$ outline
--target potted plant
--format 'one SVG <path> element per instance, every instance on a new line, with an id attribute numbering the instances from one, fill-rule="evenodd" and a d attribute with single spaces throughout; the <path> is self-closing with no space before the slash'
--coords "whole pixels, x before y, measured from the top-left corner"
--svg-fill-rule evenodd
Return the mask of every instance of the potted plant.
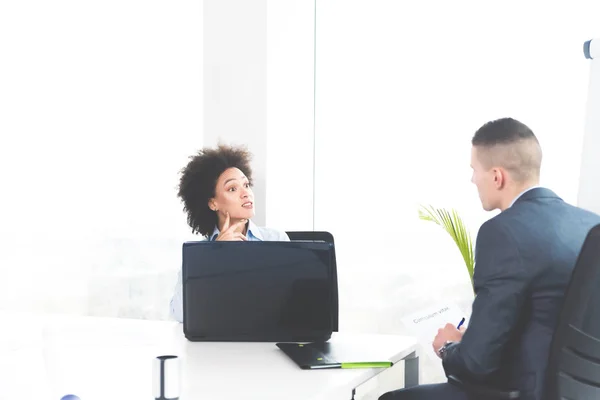
<path id="1" fill-rule="evenodd" d="M 456 244 L 463 258 L 471 281 L 471 285 L 473 285 L 473 276 L 475 260 L 474 257 L 474 246 L 469 232 L 456 210 L 453 209 L 449 210 L 442 208 L 436 208 L 429 205 L 425 206 L 421 205 L 419 211 L 419 218 L 423 220 L 433 222 L 444 229 L 452 238 Z"/>

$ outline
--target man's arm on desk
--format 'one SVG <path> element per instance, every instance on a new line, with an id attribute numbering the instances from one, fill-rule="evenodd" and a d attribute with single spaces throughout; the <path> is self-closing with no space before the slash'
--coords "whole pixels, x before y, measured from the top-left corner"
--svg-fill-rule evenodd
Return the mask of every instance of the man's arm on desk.
<path id="1" fill-rule="evenodd" d="M 179 322 L 183 322 L 183 310 L 182 287 L 182 281 L 181 270 L 178 274 L 178 279 L 175 288 L 173 296 L 171 300 L 170 307 L 171 315 Z"/>
<path id="2" fill-rule="evenodd" d="M 500 368 L 501 357 L 513 329 L 517 323 L 526 296 L 527 276 L 515 240 L 497 220 L 488 220 L 481 228 L 477 237 L 474 280 L 476 296 L 472 308 L 472 313 L 468 327 L 459 343 L 453 343 L 446 348 L 442 358 L 446 375 L 454 375 L 466 379 L 483 380 Z"/>

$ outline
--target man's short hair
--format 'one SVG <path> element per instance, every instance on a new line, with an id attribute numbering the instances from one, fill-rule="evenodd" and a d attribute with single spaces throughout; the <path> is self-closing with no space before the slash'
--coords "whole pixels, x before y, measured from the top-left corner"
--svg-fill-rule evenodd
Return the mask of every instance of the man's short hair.
<path id="1" fill-rule="evenodd" d="M 512 118 L 503 118 L 488 122 L 478 129 L 472 139 L 472 145 L 477 148 L 481 163 L 488 168 L 501 167 L 507 170 L 516 181 L 525 182 L 534 179 L 539 179 L 542 159 L 542 150 L 537 138 L 531 129 L 524 124 Z"/>

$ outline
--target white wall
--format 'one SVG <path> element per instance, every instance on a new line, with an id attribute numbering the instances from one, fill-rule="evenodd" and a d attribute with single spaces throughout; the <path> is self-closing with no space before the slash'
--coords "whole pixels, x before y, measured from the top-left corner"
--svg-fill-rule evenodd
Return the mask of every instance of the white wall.
<path id="1" fill-rule="evenodd" d="M 63 0 L 50 2 L 26 0 L 0 3 L 0 180 L 2 187 L 0 204 L 0 307 L 5 308 L 162 318 L 168 315 L 168 292 L 174 283 L 174 273 L 180 266 L 180 240 L 188 231 L 176 193 L 178 173 L 190 152 L 202 144 L 202 9 L 199 1 L 170 2 L 125 0 L 96 3 Z"/>
<path id="2" fill-rule="evenodd" d="M 578 198 L 578 205 L 594 212 L 600 213 L 600 157 L 597 156 L 600 154 L 600 113 L 597 111 L 600 110 L 600 60 L 600 35 L 599 38 L 591 40 L 589 44 L 589 56 L 592 58 L 588 60 L 590 71 L 586 109 L 586 120 L 581 165 Z"/>

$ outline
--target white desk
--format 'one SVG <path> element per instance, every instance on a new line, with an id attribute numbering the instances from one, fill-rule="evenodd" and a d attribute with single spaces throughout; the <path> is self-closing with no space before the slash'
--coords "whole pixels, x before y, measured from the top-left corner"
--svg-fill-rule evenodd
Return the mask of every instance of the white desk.
<path id="1" fill-rule="evenodd" d="M 300 400 L 351 400 L 352 390 L 380 373 L 383 369 L 319 370 L 302 370 L 272 343 L 199 343 L 187 341 L 183 335 L 181 324 L 174 322 L 148 321 L 105 318 L 32 315 L 0 312 L 1 327 L 0 332 L 0 399 L 47 399 L 58 400 L 67 393 L 76 394 L 83 400 L 152 400 L 152 361 L 156 356 L 172 354 L 180 356 L 182 370 L 181 399 Z M 405 376 L 406 387 L 418 384 L 418 360 L 415 339 L 403 336 L 334 334 L 332 341 L 377 342 L 389 347 L 389 360 L 395 363 L 406 359 Z"/>

